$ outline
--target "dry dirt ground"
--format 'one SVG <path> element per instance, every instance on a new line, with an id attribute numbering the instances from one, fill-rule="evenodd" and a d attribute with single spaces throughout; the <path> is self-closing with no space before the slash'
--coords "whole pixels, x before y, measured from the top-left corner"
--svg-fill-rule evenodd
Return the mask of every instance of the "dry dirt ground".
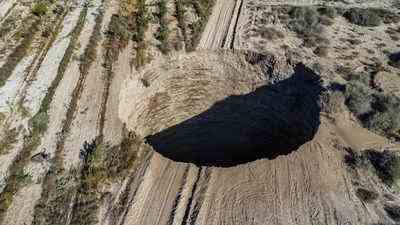
<path id="1" fill-rule="evenodd" d="M 68 0 L 46 1 L 48 13 L 38 16 L 31 13 L 36 0 L 0 0 L 0 217 L 0 224 L 9 225 L 101 224 L 105 225 L 156 224 L 338 224 L 349 225 L 397 224 L 396 218 L 386 212 L 385 207 L 400 205 L 398 192 L 383 184 L 376 175 L 362 170 L 352 171 L 344 162 L 347 147 L 359 151 L 371 148 L 378 150 L 398 150 L 399 146 L 361 127 L 353 116 L 346 109 L 335 115 L 321 115 L 319 127 L 312 139 L 290 154 L 271 159 L 261 159 L 231 167 L 197 166 L 191 163 L 175 162 L 153 151 L 129 132 L 145 125 L 130 122 L 132 100 L 141 101 L 142 95 L 139 84 L 148 85 L 146 81 L 140 79 L 146 71 L 151 72 L 165 61 L 158 62 L 162 54 L 171 54 L 170 62 L 178 61 L 187 56 L 182 52 L 197 49 L 203 52 L 198 57 L 211 58 L 207 50 L 225 49 L 254 51 L 262 54 L 272 53 L 282 62 L 292 54 L 293 61 L 300 62 L 313 69 L 328 83 L 332 81 L 344 83 L 347 78 L 338 72 L 338 68 L 348 68 L 358 71 L 368 71 L 372 65 L 380 64 L 385 68 L 374 77 L 385 92 L 400 96 L 399 68 L 388 65 L 387 54 L 400 50 L 396 37 L 400 36 L 400 21 L 383 24 L 373 28 L 354 25 L 341 16 L 334 17 L 322 33 L 329 41 L 327 55 L 315 54 L 317 46 L 305 47 L 302 39 L 287 27 L 287 21 L 279 15 L 284 7 L 327 4 L 340 8 L 362 7 L 386 9 L 398 15 L 400 5 L 396 0 L 300 1 L 216 0 L 212 8 L 207 8 L 208 0 L 198 1 L 201 7 L 192 1 L 166 0 L 166 14 L 160 13 L 163 6 L 156 0 Z M 371 203 L 360 200 L 356 193 L 361 187 L 379 194 Z M 88 159 L 79 155 L 82 149 L 94 149 L 84 144 L 96 141 L 97 152 L 106 151 Z M 265 26 L 280 31 L 285 35 L 277 38 L 259 33 Z M 194 70 L 190 56 L 177 71 Z M 216 62 L 205 61 L 199 67 L 206 70 L 216 67 Z M 165 25 L 168 30 L 166 39 L 157 35 Z M 272 71 L 280 75 L 285 69 L 276 64 Z M 182 112 L 181 119 L 193 116 L 193 111 Z M 205 25 L 202 32 L 195 32 L 200 23 Z M 228 91 L 219 97 L 238 93 Z M 120 26 L 114 30 L 114 18 Z M 199 112 L 208 107 L 204 104 Z"/>

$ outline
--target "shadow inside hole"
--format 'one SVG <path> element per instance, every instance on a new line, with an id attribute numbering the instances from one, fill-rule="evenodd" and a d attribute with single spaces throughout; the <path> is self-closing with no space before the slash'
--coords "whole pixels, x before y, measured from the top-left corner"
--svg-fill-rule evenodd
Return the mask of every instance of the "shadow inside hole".
<path id="1" fill-rule="evenodd" d="M 300 64 L 295 67 L 294 73 L 290 78 L 268 86 L 263 86 L 248 94 L 228 97 L 216 103 L 207 110 L 181 123 L 145 138 L 147 143 L 151 145 L 155 151 L 166 157 L 175 161 L 193 163 L 199 166 L 215 166 L 226 167 L 248 162 L 263 158 L 273 159 L 280 155 L 285 155 L 297 149 L 303 144 L 311 140 L 317 131 L 320 124 L 320 95 L 323 89 L 319 77 L 304 65 Z"/>

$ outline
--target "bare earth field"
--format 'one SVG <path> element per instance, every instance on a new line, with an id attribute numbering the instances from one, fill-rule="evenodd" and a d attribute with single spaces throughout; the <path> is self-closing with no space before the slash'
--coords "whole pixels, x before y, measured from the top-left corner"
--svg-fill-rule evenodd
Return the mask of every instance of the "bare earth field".
<path id="1" fill-rule="evenodd" d="M 0 0 L 0 225 L 140 225 L 283 224 L 397 225 L 400 221 L 400 103 L 395 101 L 400 95 L 400 4 L 395 0 L 289 1 L 247 0 Z M 296 79 L 310 74 L 319 78 L 321 91 L 311 105 L 308 100 L 297 102 L 309 89 Z M 230 118 L 225 112 L 219 118 L 225 126 L 195 130 L 197 121 L 206 121 L 219 112 L 239 111 Z M 273 140 L 266 145 L 246 146 L 257 142 L 263 135 Z M 233 104 L 245 104 L 249 109 L 224 104 L 226 99 L 232 99 Z M 376 111 L 380 99 L 386 104 Z M 259 90 L 266 86 L 266 96 Z M 231 135 L 220 139 L 224 132 Z M 251 120 L 261 115 L 262 120 Z M 236 126 L 235 121 L 246 121 Z"/>

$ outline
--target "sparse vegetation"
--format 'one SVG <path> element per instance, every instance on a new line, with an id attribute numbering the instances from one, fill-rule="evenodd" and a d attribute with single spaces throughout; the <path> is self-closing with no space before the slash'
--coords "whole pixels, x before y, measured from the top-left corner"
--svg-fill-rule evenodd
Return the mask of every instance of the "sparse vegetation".
<path id="1" fill-rule="evenodd" d="M 390 218 L 397 222 L 400 222 L 400 206 L 394 205 L 386 205 L 384 208 Z"/>
<path id="2" fill-rule="evenodd" d="M 42 196 L 38 203 L 35 207 L 34 212 L 34 217 L 32 223 L 34 225 L 44 225 L 65 224 L 68 219 L 69 215 L 65 212 L 69 211 L 70 204 L 72 201 L 76 193 L 76 184 L 78 177 L 78 173 L 76 169 L 72 169 L 68 171 L 63 171 L 55 169 L 53 165 L 46 176 L 51 177 L 51 182 L 45 182 L 43 185 L 44 190 L 48 190 L 45 192 L 43 192 Z"/>
<path id="3" fill-rule="evenodd" d="M 5 63 L 0 69 L 0 87 L 4 85 L 6 81 L 11 75 L 13 71 L 18 64 L 27 53 L 33 40 L 35 33 L 39 31 L 40 24 L 40 20 L 35 19 L 32 23 L 32 25 L 26 30 L 24 34 L 22 34 L 22 41 L 8 57 Z"/>
<path id="4" fill-rule="evenodd" d="M 383 9 L 369 8 L 352 8 L 348 10 L 342 15 L 351 23 L 361 26 L 372 27 L 378 26 L 382 23 L 388 24 L 389 23 L 396 23 L 400 21 L 400 16 L 397 14 L 388 10 Z"/>
<path id="5" fill-rule="evenodd" d="M 108 29 L 107 34 L 109 38 L 115 38 L 122 42 L 126 43 L 131 39 L 133 38 L 132 25 L 131 23 L 130 25 L 129 19 L 127 16 L 117 15 L 112 15 L 110 23 Z"/>
<path id="6" fill-rule="evenodd" d="M 374 92 L 369 86 L 369 79 L 368 75 L 364 74 L 357 74 L 355 75 L 351 75 L 350 78 L 351 79 L 347 84 L 345 93 L 346 99 L 346 103 L 348 107 L 356 116 L 361 117 L 369 113 L 372 109 L 373 94 Z"/>
<path id="7" fill-rule="evenodd" d="M 96 212 L 102 199 L 101 186 L 105 185 L 110 181 L 122 178 L 127 175 L 127 172 L 133 167 L 136 157 L 139 141 L 134 134 L 127 134 L 119 146 L 110 146 L 107 144 L 102 142 L 100 136 L 96 141 L 94 149 L 89 151 L 84 154 L 83 162 L 83 166 L 81 171 L 80 182 L 77 192 L 76 204 L 74 206 L 71 224 L 96 224 L 97 220 L 97 216 Z"/>
<path id="8" fill-rule="evenodd" d="M 389 61 L 388 63 L 389 65 L 394 67 L 400 69 L 400 52 L 396 52 L 398 53 L 393 53 L 389 55 Z"/>
<path id="9" fill-rule="evenodd" d="M 312 7 L 294 7 L 289 11 L 290 19 L 288 25 L 290 30 L 294 31 L 298 36 L 304 40 L 304 45 L 307 47 L 313 47 L 318 45 L 321 46 L 325 46 L 329 44 L 329 41 L 323 36 L 324 32 L 324 26 L 321 22 L 322 18 L 316 8 Z"/>
<path id="10" fill-rule="evenodd" d="M 144 41 L 144 36 L 149 24 L 150 20 L 151 20 L 151 16 L 148 10 L 148 6 L 146 4 L 145 0 L 138 0 L 137 4 L 137 12 L 135 16 L 134 15 L 136 25 L 135 26 L 135 32 L 133 36 L 133 40 L 137 42 L 141 42 Z"/>
<path id="11" fill-rule="evenodd" d="M 337 113 L 342 111 L 342 105 L 344 101 L 344 96 L 342 92 L 340 91 L 334 90 L 330 92 L 326 92 L 322 97 L 324 106 L 323 107 L 324 111 L 330 114 L 332 114 Z"/>
<path id="12" fill-rule="evenodd" d="M 145 50 L 147 47 L 147 45 L 145 41 L 145 32 L 147 29 L 149 25 L 150 19 L 151 21 L 151 16 L 148 10 L 148 7 L 145 0 L 138 0 L 137 3 L 137 10 L 133 16 L 135 23 L 135 30 L 133 35 L 133 39 L 136 43 L 136 66 L 138 67 L 143 66 L 146 62 L 146 55 Z"/>
<path id="13" fill-rule="evenodd" d="M 32 9 L 32 13 L 35 15 L 40 17 L 45 15 L 48 11 L 48 6 L 47 2 L 43 1 L 38 1 L 40 2 L 36 2 L 33 6 Z"/>
<path id="14" fill-rule="evenodd" d="M 82 53 L 80 60 L 81 62 L 79 67 L 82 74 L 87 74 L 90 68 L 90 67 L 97 57 L 97 47 L 99 43 L 101 34 L 101 22 L 103 19 L 103 13 L 99 11 L 99 15 L 96 17 L 94 31 L 91 35 L 89 41 L 89 43 L 86 47 L 86 48 L 83 55 Z"/>
<path id="15" fill-rule="evenodd" d="M 273 27 L 267 27 L 262 29 L 261 28 L 260 33 L 261 37 L 270 40 L 275 40 L 284 38 L 284 33 L 278 30 Z"/>
<path id="16" fill-rule="evenodd" d="M 4 122 L 6 119 L 6 114 L 2 112 L 0 112 L 0 124 Z"/>
<path id="17" fill-rule="evenodd" d="M 323 7 L 321 7 L 316 10 L 320 13 L 320 14 L 328 17 L 332 19 L 336 17 L 338 14 L 337 9 L 333 7 L 327 6 Z"/>
<path id="18" fill-rule="evenodd" d="M 345 12 L 343 16 L 351 23 L 361 26 L 366 26 L 370 27 L 379 26 L 382 22 L 380 17 L 373 10 L 369 9 L 355 8 L 351 8 Z"/>
<path id="19" fill-rule="evenodd" d="M 207 22 L 212 10 L 213 5 L 214 7 L 215 0 L 189 0 L 189 3 L 192 4 L 193 8 L 195 9 L 196 13 L 199 17 L 199 19 L 195 22 L 193 24 L 189 24 L 189 28 L 192 30 L 191 45 L 187 47 L 187 51 L 192 51 L 193 49 L 194 51 L 197 46 L 200 39 L 201 34 Z"/>
<path id="20" fill-rule="evenodd" d="M 185 16 L 185 5 L 183 0 L 176 0 L 175 3 L 175 17 L 177 18 L 178 26 L 179 27 L 182 34 L 183 40 L 187 48 L 188 43 L 187 32 L 187 26 Z"/>
<path id="21" fill-rule="evenodd" d="M 161 43 L 157 46 L 164 55 L 170 51 L 168 41 L 169 32 L 168 23 L 166 19 L 167 8 L 166 5 L 166 0 L 159 0 L 157 3 L 158 8 L 158 12 L 157 16 L 160 24 L 158 31 L 155 36 L 160 42 Z"/>
<path id="22" fill-rule="evenodd" d="M 320 57 L 326 57 L 328 56 L 329 48 L 328 48 L 325 46 L 318 46 L 314 51 L 315 54 Z"/>
<path id="23" fill-rule="evenodd" d="M 359 188 L 356 190 L 356 194 L 359 199 L 364 202 L 371 203 L 375 201 L 378 197 L 379 196 L 378 193 L 375 192 L 364 188 Z"/>
<path id="24" fill-rule="evenodd" d="M 360 152 L 356 152 L 350 149 L 347 150 L 348 153 L 345 157 L 345 162 L 350 168 L 355 169 L 363 169 L 375 173 L 387 186 L 399 188 L 400 174 L 400 156 L 399 152 L 395 151 L 386 150 L 382 151 L 370 150 L 365 150 Z"/>
<path id="25" fill-rule="evenodd" d="M 42 134 L 47 130 L 49 117 L 47 113 L 45 112 L 38 112 L 30 121 L 30 127 L 31 127 L 40 134 Z"/>
<path id="26" fill-rule="evenodd" d="M 5 130 L 4 135 L 5 136 L 0 139 L 0 156 L 4 154 L 7 154 L 9 151 L 17 141 L 17 136 L 18 138 L 19 133 L 17 128 L 9 128 Z"/>
<path id="27" fill-rule="evenodd" d="M 400 112 L 400 99 L 393 95 L 386 95 L 376 90 L 371 87 L 371 77 L 367 74 L 357 74 L 355 75 L 351 75 L 345 91 L 346 100 L 346 104 L 350 110 L 357 116 L 365 127 L 376 132 L 396 139 L 400 137 L 400 118 L 397 113 Z"/>
<path id="28" fill-rule="evenodd" d="M 27 172 L 23 169 L 19 169 L 21 170 L 17 171 L 16 176 L 15 174 L 17 182 L 22 183 L 20 184 L 25 184 L 33 182 L 32 181 L 32 175 L 28 172 Z"/>
<path id="29" fill-rule="evenodd" d="M 78 36 L 81 30 L 84 21 L 86 10 L 84 10 L 81 15 L 78 25 L 73 31 L 70 45 L 67 49 L 63 59 L 58 69 L 57 77 L 52 82 L 51 86 L 49 87 L 46 95 L 42 101 L 39 110 L 29 121 L 30 130 L 29 134 L 24 137 L 23 149 L 12 164 L 9 173 L 10 175 L 7 181 L 7 184 L 4 190 L 0 195 L 0 223 L 4 218 L 4 214 L 10 205 L 14 195 L 29 179 L 30 175 L 24 172 L 24 168 L 31 156 L 31 152 L 39 146 L 43 134 L 47 129 L 49 117 L 48 111 L 57 87 L 63 76 L 67 65 L 72 56 L 72 53 Z M 56 28 L 57 30 L 60 26 L 58 24 Z"/>

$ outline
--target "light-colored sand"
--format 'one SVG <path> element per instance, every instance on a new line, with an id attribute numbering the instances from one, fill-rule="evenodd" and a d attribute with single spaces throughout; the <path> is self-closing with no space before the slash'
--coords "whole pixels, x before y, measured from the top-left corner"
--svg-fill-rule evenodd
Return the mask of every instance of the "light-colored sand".
<path id="1" fill-rule="evenodd" d="M 79 151 L 85 141 L 91 142 L 93 140 L 100 134 L 99 125 L 100 121 L 99 120 L 101 111 L 103 92 L 106 84 L 105 81 L 105 68 L 102 66 L 104 61 L 103 62 L 104 49 L 101 47 L 105 39 L 104 34 L 110 21 L 112 15 L 116 9 L 110 3 L 111 9 L 105 11 L 103 20 L 101 26 L 101 35 L 96 54 L 96 59 L 90 67 L 85 79 L 83 90 L 78 101 L 77 110 L 75 111 L 74 118 L 71 125 L 71 129 L 64 145 L 64 160 L 65 168 L 69 168 L 77 166 L 79 163 Z M 94 4 L 101 5 L 101 0 L 92 3 Z"/>

